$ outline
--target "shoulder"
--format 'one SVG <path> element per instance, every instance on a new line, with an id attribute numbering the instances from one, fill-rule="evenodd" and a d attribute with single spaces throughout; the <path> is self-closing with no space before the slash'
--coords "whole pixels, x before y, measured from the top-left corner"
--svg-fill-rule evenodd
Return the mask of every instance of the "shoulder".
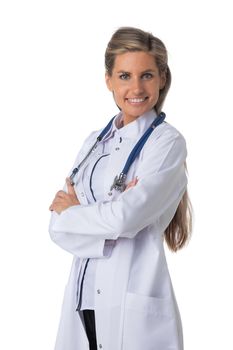
<path id="1" fill-rule="evenodd" d="M 160 167 L 171 164 L 184 162 L 187 156 L 186 140 L 180 131 L 170 124 L 166 122 L 161 123 L 151 134 L 143 148 L 142 158 L 146 163 L 153 164 L 160 164 Z"/>
<path id="2" fill-rule="evenodd" d="M 97 139 L 97 138 L 101 131 L 101 128 L 100 130 L 96 130 L 91 132 L 84 139 L 81 149 L 82 152 L 85 151 L 85 150 L 93 145 Z"/>
<path id="3" fill-rule="evenodd" d="M 99 133 L 99 131 L 97 130 L 89 133 L 89 134 L 84 140 L 77 154 L 75 159 L 74 164 L 76 164 L 82 160 L 86 155 L 89 150 L 90 150 L 91 146 L 93 146 L 96 140 Z"/>
<path id="4" fill-rule="evenodd" d="M 186 148 L 186 142 L 185 138 L 181 132 L 176 128 L 168 122 L 164 122 L 158 126 L 152 133 L 148 139 L 147 141 L 147 145 L 150 146 L 158 144 L 169 144 L 176 143 L 181 145 L 179 146 Z"/>
<path id="5" fill-rule="evenodd" d="M 183 138 L 185 141 L 185 139 L 182 133 L 176 128 L 171 124 L 167 122 L 164 122 L 158 126 L 151 135 L 152 135 L 152 138 L 157 139 L 161 137 L 165 138 L 167 137 L 174 138 Z"/>
<path id="6" fill-rule="evenodd" d="M 85 138 L 83 143 L 84 145 L 86 144 L 90 145 L 91 143 L 95 142 L 100 132 L 100 130 L 97 130 L 90 132 L 90 134 Z"/>

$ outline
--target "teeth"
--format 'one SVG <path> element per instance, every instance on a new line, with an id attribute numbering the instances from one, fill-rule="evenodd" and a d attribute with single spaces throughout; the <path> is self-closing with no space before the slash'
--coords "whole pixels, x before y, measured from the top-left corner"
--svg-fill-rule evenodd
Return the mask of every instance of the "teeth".
<path id="1" fill-rule="evenodd" d="M 128 100 L 129 102 L 138 103 L 145 101 L 146 98 L 128 98 Z"/>

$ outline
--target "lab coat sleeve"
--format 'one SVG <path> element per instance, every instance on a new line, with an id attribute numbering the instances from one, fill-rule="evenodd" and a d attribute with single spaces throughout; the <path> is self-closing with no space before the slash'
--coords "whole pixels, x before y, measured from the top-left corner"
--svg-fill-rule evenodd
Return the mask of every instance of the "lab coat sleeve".
<path id="1" fill-rule="evenodd" d="M 53 212 L 50 220 L 49 231 L 51 239 L 58 245 L 67 251 L 81 258 L 103 258 L 109 256 L 114 245 L 109 243 L 105 244 L 105 239 L 98 237 L 92 238 L 94 237 L 81 234 L 75 234 L 68 232 L 56 232 L 52 227 L 55 221 L 59 219 L 59 214 Z"/>
<path id="2" fill-rule="evenodd" d="M 89 236 L 83 235 L 74 235 L 68 232 L 55 232 L 52 228 L 54 224 L 59 217 L 59 213 L 58 215 L 54 210 L 50 215 L 49 232 L 50 236 L 53 241 L 67 251 L 82 258 L 90 257 L 88 258 L 108 257 L 111 253 L 114 244 L 110 241 L 105 241 L 105 239 L 98 237 L 94 238 Z M 87 137 L 82 146 L 76 158 L 71 170 L 76 166 L 77 166 L 86 154 L 87 152 L 94 143 L 99 132 L 100 131 L 94 131 Z M 64 185 L 63 190 L 67 191 L 66 185 Z M 68 177 L 71 172 L 70 170 Z"/>
<path id="3" fill-rule="evenodd" d="M 91 238 L 95 238 L 94 242 L 103 239 L 112 239 L 116 240 L 119 237 L 133 238 L 137 233 L 148 225 L 152 224 L 156 224 L 160 217 L 165 215 L 167 210 L 170 213 L 172 204 L 174 213 L 179 203 L 186 188 L 187 182 L 187 178 L 184 164 L 187 154 L 185 138 L 179 133 L 174 133 L 168 127 L 158 139 L 148 140 L 144 147 L 143 158 L 138 166 L 137 173 L 139 180 L 137 185 L 121 193 L 116 200 L 104 202 L 99 202 L 86 206 L 72 206 L 61 213 L 54 222 L 51 229 L 55 237 L 66 233 L 81 238 L 85 235 Z M 167 226 L 171 219 L 170 215 Z"/>

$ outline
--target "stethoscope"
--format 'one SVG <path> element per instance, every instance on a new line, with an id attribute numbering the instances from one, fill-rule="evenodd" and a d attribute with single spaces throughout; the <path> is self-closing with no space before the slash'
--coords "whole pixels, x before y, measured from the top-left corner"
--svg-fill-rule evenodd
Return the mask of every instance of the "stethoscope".
<path id="1" fill-rule="evenodd" d="M 129 155 L 124 167 L 121 173 L 115 177 L 112 185 L 110 189 L 111 191 L 114 189 L 118 191 L 123 192 L 126 187 L 125 183 L 128 171 L 130 167 L 142 149 L 145 143 L 154 129 L 163 122 L 166 116 L 164 112 L 161 112 L 155 119 L 150 126 L 138 141 L 134 147 Z M 72 185 L 74 185 L 74 179 L 81 167 L 85 164 L 87 160 L 90 156 L 96 149 L 99 144 L 110 129 L 115 116 L 109 121 L 106 127 L 105 127 L 97 138 L 94 144 L 87 153 L 83 160 L 79 164 L 78 166 L 74 168 L 70 176 L 70 180 Z"/>

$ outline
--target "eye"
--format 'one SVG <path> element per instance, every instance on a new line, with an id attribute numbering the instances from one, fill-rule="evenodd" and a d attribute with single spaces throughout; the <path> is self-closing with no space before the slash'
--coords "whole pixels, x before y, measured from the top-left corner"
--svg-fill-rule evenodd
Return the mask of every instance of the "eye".
<path id="1" fill-rule="evenodd" d="M 142 75 L 142 79 L 149 80 L 154 77 L 153 76 L 151 73 L 145 73 Z"/>
<path id="2" fill-rule="evenodd" d="M 128 73 L 123 73 L 119 75 L 119 78 L 122 80 L 126 80 L 130 78 L 128 77 L 130 77 Z"/>

